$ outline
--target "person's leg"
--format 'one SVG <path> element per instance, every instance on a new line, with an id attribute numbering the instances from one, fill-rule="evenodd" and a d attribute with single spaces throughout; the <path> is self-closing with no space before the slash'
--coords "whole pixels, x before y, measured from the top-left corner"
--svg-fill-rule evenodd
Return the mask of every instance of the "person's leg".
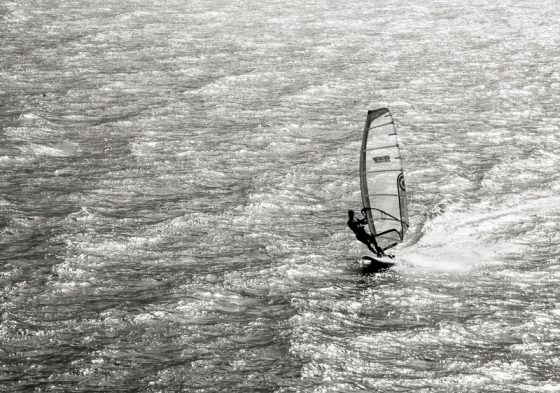
<path id="1" fill-rule="evenodd" d="M 372 248 L 370 243 L 368 237 L 364 236 L 358 236 L 360 235 L 356 236 L 357 240 L 358 240 L 367 246 L 369 250 L 373 252 L 374 253 L 376 253 Z"/>
<path id="2" fill-rule="evenodd" d="M 371 244 L 373 244 L 373 248 L 375 249 L 374 253 L 379 257 L 383 256 L 384 254 L 383 250 L 378 246 L 375 236 L 371 235 L 370 234 L 368 239 Z M 370 248 L 371 250 L 371 247 Z"/>
<path id="3" fill-rule="evenodd" d="M 379 257 L 381 257 L 381 254 L 368 243 L 366 243 L 367 246 L 370 251 Z"/>
<path id="4" fill-rule="evenodd" d="M 369 235 L 365 236 L 356 236 L 359 241 L 366 245 L 371 252 L 379 257 L 381 257 L 383 254 L 378 251 L 379 249 L 375 240 L 375 237 L 371 236 L 372 235 Z M 374 247 L 371 247 L 373 243 Z"/>

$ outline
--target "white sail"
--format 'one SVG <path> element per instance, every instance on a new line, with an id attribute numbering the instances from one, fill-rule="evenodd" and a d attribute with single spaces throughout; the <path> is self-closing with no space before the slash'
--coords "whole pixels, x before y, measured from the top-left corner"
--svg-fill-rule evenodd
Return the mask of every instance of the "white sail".
<path id="1" fill-rule="evenodd" d="M 409 226 L 406 195 L 402 161 L 395 126 L 390 111 L 386 108 L 369 110 L 363 136 L 360 158 L 360 180 L 362 200 L 371 233 L 375 235 L 379 246 L 384 249 L 392 247 L 402 241 L 405 233 Z"/>

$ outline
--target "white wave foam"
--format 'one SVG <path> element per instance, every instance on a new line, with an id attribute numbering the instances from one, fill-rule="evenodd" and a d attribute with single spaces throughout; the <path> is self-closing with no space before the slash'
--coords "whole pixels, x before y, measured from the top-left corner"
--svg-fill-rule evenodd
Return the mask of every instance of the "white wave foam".
<path id="1" fill-rule="evenodd" d="M 545 236 L 550 225 L 546 225 L 551 219 L 551 214 L 557 214 L 560 204 L 560 196 L 542 196 L 537 198 L 521 199 L 499 206 L 489 201 L 466 207 L 454 207 L 427 221 L 421 230 L 422 232 L 417 242 L 399 250 L 399 260 L 403 261 L 401 267 L 412 267 L 438 271 L 466 272 L 481 264 L 497 264 L 511 258 L 519 258 L 523 255 L 532 252 L 531 248 L 536 244 L 541 236 Z"/>
<path id="2" fill-rule="evenodd" d="M 71 156 L 70 152 L 63 150 L 65 149 L 38 144 L 30 144 L 21 150 L 28 155 L 39 156 L 63 157 Z"/>

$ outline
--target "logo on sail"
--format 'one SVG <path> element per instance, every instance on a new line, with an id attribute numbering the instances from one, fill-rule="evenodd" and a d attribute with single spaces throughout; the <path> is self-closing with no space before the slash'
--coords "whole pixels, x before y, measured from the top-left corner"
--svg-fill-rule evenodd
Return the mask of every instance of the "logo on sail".
<path id="1" fill-rule="evenodd" d="M 384 156 L 373 157 L 373 161 L 377 164 L 381 163 L 390 162 L 390 156 L 386 155 Z"/>

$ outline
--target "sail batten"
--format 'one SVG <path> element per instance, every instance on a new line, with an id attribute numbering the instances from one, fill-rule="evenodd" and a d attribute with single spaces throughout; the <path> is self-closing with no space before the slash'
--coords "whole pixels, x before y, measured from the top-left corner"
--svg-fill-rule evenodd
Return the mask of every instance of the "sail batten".
<path id="1" fill-rule="evenodd" d="M 368 173 L 374 173 L 391 172 L 401 172 L 401 170 L 399 169 L 385 169 L 383 170 L 372 170 L 365 172 Z"/>
<path id="2" fill-rule="evenodd" d="M 374 110 L 369 110 L 364 130 L 360 155 L 360 181 L 362 200 L 370 231 L 377 239 L 380 248 L 389 248 L 402 241 L 408 228 L 408 216 L 402 159 L 395 126 L 390 111 L 385 108 Z"/>
<path id="3" fill-rule="evenodd" d="M 378 197 L 383 196 L 398 197 L 398 194 L 394 193 L 371 193 L 367 195 L 370 197 Z"/>
<path id="4" fill-rule="evenodd" d="M 375 150 L 386 149 L 397 147 L 399 146 L 397 145 L 387 145 L 389 146 L 385 146 L 373 147 L 366 150 L 367 151 Z"/>
<path id="5" fill-rule="evenodd" d="M 392 122 L 387 122 L 389 123 L 382 124 L 372 127 L 373 128 L 378 128 L 388 125 L 392 124 Z"/>

